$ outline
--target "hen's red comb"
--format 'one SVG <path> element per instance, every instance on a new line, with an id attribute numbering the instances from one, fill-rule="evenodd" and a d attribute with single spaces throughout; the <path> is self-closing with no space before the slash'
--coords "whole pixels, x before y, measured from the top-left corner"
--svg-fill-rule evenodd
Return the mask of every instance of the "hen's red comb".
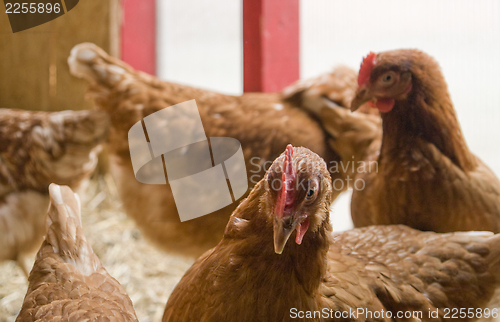
<path id="1" fill-rule="evenodd" d="M 293 171 L 292 165 L 293 147 L 291 144 L 288 144 L 286 149 L 285 154 L 284 166 L 283 175 L 291 175 Z"/>
<path id="2" fill-rule="evenodd" d="M 295 179 L 295 175 L 292 162 L 293 151 L 293 147 L 289 144 L 286 149 L 285 154 L 285 158 L 283 163 L 282 174 L 282 183 L 281 192 L 278 198 L 276 207 L 275 212 L 278 217 L 282 217 L 285 207 L 292 204 L 294 197 L 293 184 Z"/>
<path id="3" fill-rule="evenodd" d="M 372 52 L 370 52 L 367 56 L 363 58 L 358 75 L 358 86 L 361 86 L 365 84 L 369 81 L 370 77 L 371 71 L 375 63 L 376 54 Z"/>

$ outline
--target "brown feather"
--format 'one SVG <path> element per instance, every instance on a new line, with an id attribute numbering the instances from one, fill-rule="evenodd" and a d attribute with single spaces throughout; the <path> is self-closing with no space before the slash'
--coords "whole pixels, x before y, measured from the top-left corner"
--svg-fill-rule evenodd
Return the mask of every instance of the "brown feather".
<path id="1" fill-rule="evenodd" d="M 80 203 L 78 197 L 69 187 L 52 184 L 50 188 L 51 203 L 47 219 L 47 235 L 37 255 L 37 259 L 29 277 L 29 287 L 22 308 L 16 321 L 87 321 L 138 321 L 131 301 L 122 286 L 112 277 L 106 271 L 88 243 L 83 233 L 80 215 Z"/>
<path id="2" fill-rule="evenodd" d="M 363 308 L 372 312 L 390 311 L 394 318 L 398 311 L 419 311 L 421 320 L 432 320 L 429 316 L 430 310 L 439 312 L 438 320 L 444 320 L 445 308 L 486 308 L 499 282 L 500 237 L 491 233 L 464 233 L 440 234 L 419 231 L 403 226 L 373 226 L 349 231 L 332 236 L 329 215 L 332 187 L 326 166 L 317 155 L 303 148 L 294 148 L 293 162 L 297 172 L 304 171 L 309 177 L 322 176 L 322 189 L 311 209 L 311 224 L 300 246 L 290 238 L 281 255 L 275 254 L 272 241 L 274 213 L 277 192 L 267 184 L 268 177 L 279 173 L 285 156 L 277 159 L 266 175 L 232 214 L 224 236 L 218 245 L 204 254 L 186 273 L 173 292 L 166 306 L 163 321 L 292 321 L 292 308 L 301 311 L 320 311 L 324 309 L 342 313 Z M 367 314 L 348 317 L 343 320 L 392 320 L 387 317 L 375 318 Z M 340 320 L 334 316 L 325 318 L 316 317 L 299 319 L 303 321 L 327 321 Z M 305 165 L 315 164 L 312 168 Z"/>
<path id="3" fill-rule="evenodd" d="M 364 190 L 354 190 L 351 207 L 353 220 L 356 227 L 378 224 L 404 224 L 417 229 L 441 232 L 479 230 L 500 231 L 500 182 L 490 169 L 469 151 L 462 134 L 448 91 L 447 86 L 438 64 L 433 58 L 418 50 L 397 50 L 378 54 L 372 71 L 369 83 L 358 91 L 357 97 L 367 90 L 371 93 L 371 99 L 395 99 L 393 110 L 382 114 L 383 124 L 383 136 L 380 150 L 373 151 L 367 160 L 376 160 L 379 164 L 377 170 L 360 174 L 358 178 L 366 183 Z M 392 70 L 401 80 L 389 88 L 383 88 L 379 77 Z M 407 93 L 397 92 L 397 86 L 410 76 L 411 90 Z"/>
<path id="4" fill-rule="evenodd" d="M 94 111 L 34 112 L 1 108 L 0 113 L 0 260 L 17 260 L 27 275 L 32 263 L 27 263 L 26 257 L 38 249 L 45 233 L 44 220 L 47 208 L 49 204 L 48 187 L 51 182 L 68 185 L 75 189 L 81 189 L 94 170 L 97 163 L 97 155 L 101 149 L 101 144 L 106 139 L 109 122 L 106 112 Z"/>
<path id="5" fill-rule="evenodd" d="M 292 100 L 284 99 L 280 93 L 246 93 L 240 96 L 231 96 L 164 81 L 137 71 L 118 59 L 109 56 L 101 49 L 89 42 L 75 46 L 69 59 L 70 68 L 73 75 L 87 80 L 90 84 L 88 96 L 95 101 L 98 107 L 110 114 L 112 126 L 110 134 L 111 170 L 117 182 L 126 212 L 133 218 L 146 236 L 167 251 L 198 255 L 216 244 L 221 238 L 228 219 L 236 204 L 231 205 L 211 214 L 181 224 L 169 185 L 147 185 L 139 183 L 133 175 L 127 138 L 127 133 L 131 126 L 146 116 L 163 108 L 195 98 L 207 137 L 233 137 L 241 143 L 246 162 L 250 188 L 263 177 L 268 166 L 290 143 L 296 146 L 306 146 L 330 162 L 340 162 L 339 156 L 327 143 L 328 136 L 317 121 Z M 353 81 L 347 81 L 342 86 L 330 88 L 331 94 L 337 93 L 337 99 L 347 102 L 343 97 L 352 96 L 355 85 L 355 71 Z M 344 179 L 344 173 L 337 172 L 332 179 Z M 344 186 L 334 193 L 339 194 L 348 187 Z"/>

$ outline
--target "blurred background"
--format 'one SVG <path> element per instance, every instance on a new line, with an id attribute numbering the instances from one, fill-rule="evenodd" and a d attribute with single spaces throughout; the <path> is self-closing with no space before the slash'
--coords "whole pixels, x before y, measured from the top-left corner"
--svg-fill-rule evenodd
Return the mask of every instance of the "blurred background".
<path id="1" fill-rule="evenodd" d="M 4 10 L 0 14 L 0 107 L 37 110 L 92 109 L 92 103 L 83 99 L 86 86 L 85 82 L 70 76 L 66 61 L 72 46 L 87 40 L 136 67 L 166 80 L 237 95 L 244 91 L 243 1 L 223 0 L 214 1 L 194 0 L 84 0 L 63 16 L 40 26 L 13 34 Z M 496 0 L 430 0 L 412 1 L 390 0 L 367 1 L 317 0 L 289 0 L 297 5 L 298 13 L 296 39 L 298 43 L 298 62 L 289 68 L 300 78 L 314 77 L 342 63 L 357 70 L 363 56 L 372 51 L 376 52 L 400 48 L 418 48 L 432 55 L 442 67 L 469 148 L 500 176 L 500 18 L 500 2 Z M 175 269 L 168 268 L 174 279 L 168 283 L 153 280 L 165 266 L 183 261 L 173 257 L 149 266 L 158 268 L 153 272 L 147 272 L 150 289 L 141 294 L 135 288 L 142 287 L 137 266 L 125 266 L 119 257 L 134 252 L 122 249 L 106 250 L 104 246 L 97 246 L 101 259 L 112 275 L 125 285 L 132 297 L 141 321 L 159 321 L 168 294 L 190 263 L 177 264 Z M 5 277 L 0 280 L 0 321 L 13 321 L 25 293 L 26 281 L 13 267 L 5 269 L 4 264 L 0 269 Z M 335 203 L 332 210 L 335 231 L 352 228 L 349 211 L 350 193 L 345 193 Z M 94 235 L 98 244 L 104 230 L 108 231 L 127 218 L 109 214 L 107 223 L 98 225 L 98 220 L 88 219 L 95 229 L 86 233 Z M 128 221 L 116 234 L 117 238 L 132 243 L 140 239 L 133 225 Z M 93 212 L 98 201 L 94 198 L 87 207 Z M 151 288 L 158 284 L 164 285 L 165 292 Z M 106 247 L 114 243 L 111 237 L 106 237 Z M 275 27 L 278 31 L 289 26 L 285 23 Z M 281 54 L 296 50 L 282 47 Z"/>

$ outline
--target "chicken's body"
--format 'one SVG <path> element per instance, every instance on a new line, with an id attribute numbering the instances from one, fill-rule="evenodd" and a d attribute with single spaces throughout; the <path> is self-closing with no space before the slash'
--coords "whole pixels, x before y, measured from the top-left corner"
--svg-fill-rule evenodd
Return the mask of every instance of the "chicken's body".
<path id="1" fill-rule="evenodd" d="M 172 105 L 195 99 L 207 137 L 226 137 L 235 138 L 241 143 L 246 163 L 250 188 L 261 179 L 271 161 L 278 156 L 288 143 L 308 147 L 330 162 L 340 162 L 337 154 L 328 146 L 326 134 L 317 121 L 312 118 L 304 111 L 281 97 L 280 93 L 247 93 L 240 96 L 230 96 L 172 83 L 161 81 L 154 77 L 134 70 L 123 62 L 109 56 L 93 44 L 82 44 L 75 47 L 69 60 L 70 67 L 73 74 L 90 82 L 89 94 L 100 108 L 110 113 L 112 125 L 110 143 L 112 165 L 111 170 L 118 185 L 125 210 L 136 222 L 146 236 L 164 249 L 197 256 L 217 243 L 221 238 L 229 216 L 236 204 L 231 205 L 213 213 L 181 224 L 169 185 L 148 185 L 140 183 L 135 179 L 130 159 L 127 133 L 131 126 L 150 114 Z M 343 179 L 344 174 L 340 172 L 334 174 L 334 179 Z M 336 195 L 347 188 L 337 184 Z M 340 89 L 348 92 L 350 83 Z"/>
<path id="2" fill-rule="evenodd" d="M 49 211 L 47 221 L 48 225 L 45 239 L 37 255 L 36 261 L 29 277 L 29 286 L 22 308 L 16 321 L 24 322 L 31 321 L 43 322 L 56 321 L 138 321 L 131 301 L 122 286 L 112 277 L 106 271 L 85 238 L 81 225 L 80 210 L 80 204 L 77 196 L 66 186 L 59 186 L 52 184 L 50 188 L 51 205 Z"/>
<path id="3" fill-rule="evenodd" d="M 289 321 L 390 320 L 389 311 L 394 320 L 405 320 L 396 318 L 397 312 L 410 312 L 414 320 L 433 321 L 430 312 L 437 312 L 436 320 L 443 320 L 448 308 L 481 308 L 486 307 L 500 281 L 500 236 L 489 233 L 464 233 L 440 234 L 419 231 L 403 226 L 378 226 L 356 229 L 332 236 L 328 210 L 331 188 L 324 180 L 329 180 L 325 164 L 313 171 L 307 164 L 317 165 L 319 158 L 305 149 L 295 148 L 293 163 L 298 177 L 308 182 L 321 175 L 323 183 L 318 190 L 317 204 L 307 203 L 316 214 L 304 209 L 300 188 L 295 190 L 293 203 L 286 203 L 284 208 L 291 207 L 291 217 L 281 217 L 269 183 L 281 176 L 279 168 L 283 169 L 283 157 L 275 161 L 274 170 L 278 175 L 267 175 L 233 213 L 228 224 L 222 241 L 214 248 L 205 253 L 186 273 L 169 298 L 162 321 L 186 322 L 191 321 Z M 296 217 L 308 226 L 302 240 L 290 241 L 281 250 L 278 221 L 295 222 Z M 377 314 L 378 318 L 370 317 L 367 311 Z M 295 224 L 285 229 L 295 231 Z M 366 314 L 359 314 L 358 309 L 364 309 Z M 306 314 L 318 314 L 322 314 L 308 318 Z"/>
<path id="4" fill-rule="evenodd" d="M 108 120 L 105 113 L 96 111 L 31 112 L 18 110 L 0 109 L 0 260 L 17 260 L 27 276 L 31 265 L 26 262 L 26 256 L 38 249 L 45 231 L 45 214 L 49 204 L 48 187 L 51 182 L 66 184 L 77 190 L 89 178 L 97 163 L 97 155 L 107 134 Z"/>
<path id="5" fill-rule="evenodd" d="M 365 190 L 354 191 L 351 205 L 353 221 L 356 227 L 389 224 L 403 224 L 420 230 L 442 232 L 478 230 L 500 232 L 500 185 L 493 172 L 476 157 L 477 166 L 470 170 L 465 170 L 455 164 L 438 150 L 433 144 L 421 139 L 416 139 L 406 143 L 407 148 L 401 148 L 389 154 L 381 153 L 383 157 L 372 161 L 378 161 L 378 171 L 365 172 L 358 177 L 365 182 Z"/>
<path id="6" fill-rule="evenodd" d="M 500 182 L 490 169 L 469 151 L 461 132 L 443 76 L 438 65 L 430 56 L 415 50 L 400 50 L 371 55 L 363 64 L 374 63 L 370 69 L 364 68 L 366 72 L 355 99 L 353 109 L 371 99 L 382 112 L 383 134 L 381 148 L 368 156 L 368 160 L 378 161 L 378 170 L 360 174 L 359 178 L 365 182 L 365 189 L 354 191 L 351 206 L 353 221 L 356 227 L 378 224 L 404 224 L 417 229 L 441 232 L 476 230 L 500 231 Z"/>

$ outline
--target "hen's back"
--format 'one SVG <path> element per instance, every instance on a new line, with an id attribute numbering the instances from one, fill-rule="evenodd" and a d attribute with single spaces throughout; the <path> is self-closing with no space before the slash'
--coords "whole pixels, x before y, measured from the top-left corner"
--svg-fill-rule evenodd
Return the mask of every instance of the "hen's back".
<path id="1" fill-rule="evenodd" d="M 71 321 L 76 320 L 99 321 L 103 320 L 116 321 L 137 321 L 132 302 L 121 285 L 107 273 L 84 236 L 81 224 L 79 198 L 69 187 L 52 184 L 50 188 L 50 206 L 47 219 L 47 235 L 37 255 L 37 259 L 29 277 L 29 287 L 17 321 Z"/>
<path id="2" fill-rule="evenodd" d="M 25 257 L 39 247 L 44 233 L 44 221 L 46 210 L 49 204 L 48 187 L 51 182 L 68 185 L 75 189 L 79 187 L 90 177 L 97 163 L 97 155 L 101 148 L 101 144 L 106 139 L 109 121 L 105 113 L 97 111 L 38 112 L 8 109 L 0 109 L 0 260 L 17 260 L 27 276 L 30 265 Z"/>
<path id="3" fill-rule="evenodd" d="M 422 314 L 421 320 L 430 320 L 429 313 L 438 311 L 441 318 L 453 308 L 463 308 L 485 313 L 482 309 L 488 307 L 500 282 L 499 266 L 500 260 L 500 236 L 487 232 L 463 232 L 443 234 L 418 231 L 402 225 L 395 226 L 373 226 L 355 229 L 336 235 L 329 251 L 328 274 L 324 282 L 323 291 L 337 307 L 347 308 L 362 300 L 380 301 L 386 311 L 391 311 L 394 316 L 400 311 L 409 314 Z M 491 317 L 492 311 L 488 310 Z"/>

